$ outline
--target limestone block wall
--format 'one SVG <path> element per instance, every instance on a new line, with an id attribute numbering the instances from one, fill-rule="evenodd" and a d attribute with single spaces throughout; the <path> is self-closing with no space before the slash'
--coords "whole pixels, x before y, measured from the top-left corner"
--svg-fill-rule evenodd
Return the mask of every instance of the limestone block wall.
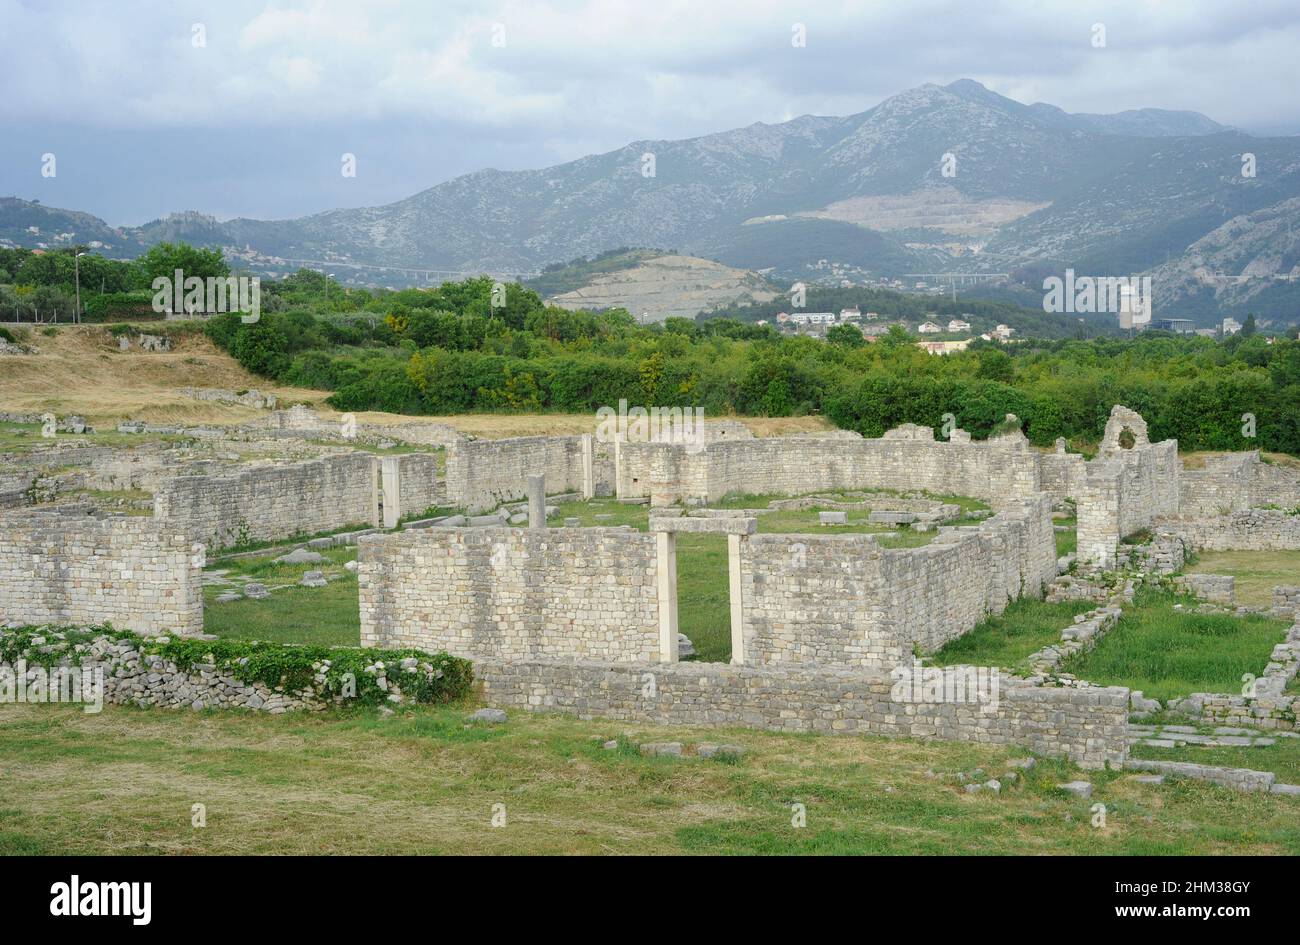
<path id="1" fill-rule="evenodd" d="M 545 474 L 547 494 L 582 490 L 583 483 L 583 436 L 537 436 L 492 440 L 460 441 L 449 445 L 446 454 L 446 491 L 448 504 L 474 511 L 490 510 L 503 502 L 525 498 L 528 474 Z"/>
<path id="2" fill-rule="evenodd" d="M 182 476 L 162 482 L 155 493 L 154 516 L 167 526 L 180 529 L 215 550 L 244 543 L 328 531 L 355 524 L 378 525 L 377 513 L 375 456 L 368 453 L 347 453 L 303 463 L 279 465 L 249 465 L 230 475 Z"/>
<path id="3" fill-rule="evenodd" d="M 1081 454 L 1052 453 L 1039 455 L 1040 488 L 1057 499 L 1077 499 L 1082 489 L 1086 474 L 1086 462 Z"/>
<path id="4" fill-rule="evenodd" d="M 1005 676 L 995 712 L 975 704 L 899 702 L 894 700 L 890 678 L 856 671 L 793 667 L 769 668 L 715 664 L 676 664 L 513 661 L 475 660 L 475 677 L 482 680 L 488 703 L 537 711 L 561 711 L 585 718 L 693 726 L 750 726 L 774 731 L 917 737 L 1019 745 L 1046 756 L 1065 757 L 1088 769 L 1122 765 L 1127 756 L 1128 689 L 1118 688 L 1043 688 L 1018 684 Z M 654 698 L 646 697 L 645 674 L 654 674 Z"/>
<path id="5" fill-rule="evenodd" d="M 0 517 L 0 622 L 78 624 L 85 625 L 105 622 L 142 633 L 196 634 L 202 631 L 201 555 L 193 547 L 192 538 L 178 529 L 144 516 L 99 516 L 43 511 L 3 513 Z"/>
<path id="6" fill-rule="evenodd" d="M 911 650 L 888 628 L 892 609 L 890 589 L 884 585 L 885 552 L 870 535 L 759 535 L 741 540 L 741 586 L 744 656 L 746 665 L 807 664 L 844 667 L 865 667 L 884 672 L 911 659 Z"/>
<path id="7" fill-rule="evenodd" d="M 1177 514 L 1184 516 L 1218 516 L 1250 508 L 1257 469 L 1261 466 L 1257 451 L 1206 457 L 1201 468 L 1183 468 L 1180 473 L 1180 499 Z"/>
<path id="8" fill-rule="evenodd" d="M 35 477 L 34 473 L 6 473 L 0 475 L 0 510 L 20 507 L 29 504 L 28 492 L 34 481 Z"/>
<path id="9" fill-rule="evenodd" d="M 616 465 L 616 447 L 614 443 L 605 441 L 595 438 L 593 444 L 593 495 L 598 496 L 611 496 L 615 494 Z"/>
<path id="10" fill-rule="evenodd" d="M 435 505 L 442 504 L 445 500 L 438 481 L 436 456 L 428 453 L 411 453 L 397 455 L 400 480 L 400 516 L 405 517 L 418 514 Z"/>
<path id="11" fill-rule="evenodd" d="M 796 663 L 889 670 L 910 660 L 915 646 L 928 653 L 972 629 L 987 613 L 1000 613 L 1010 601 L 1022 595 L 1038 597 L 1057 571 L 1050 497 L 1040 495 L 973 527 L 943 528 L 932 544 L 914 549 L 883 549 L 871 535 L 750 535 L 741 540 L 741 592 L 745 664 L 768 665 Z"/>
<path id="12" fill-rule="evenodd" d="M 1152 526 L 1160 517 L 1176 514 L 1180 501 L 1180 465 L 1177 454 L 1177 441 L 1170 440 L 1157 444 L 1145 444 L 1133 448 L 1107 451 L 1085 467 L 1085 475 L 1077 496 L 1078 524 L 1078 552 L 1081 563 L 1104 568 L 1114 567 L 1119 540 L 1133 533 Z"/>
<path id="13" fill-rule="evenodd" d="M 414 421 L 394 424 L 358 423 L 356 433 L 357 439 L 369 442 L 385 440 L 394 440 L 416 445 L 443 447 L 462 439 L 461 434 L 453 427 L 447 424 L 422 421 Z"/>
<path id="14" fill-rule="evenodd" d="M 362 645 L 389 647 L 413 647 L 460 656 L 511 659 L 551 658 L 650 661 L 659 658 L 660 620 L 657 584 L 656 536 L 624 529 L 579 528 L 539 529 L 480 528 L 476 529 L 424 529 L 364 537 L 358 545 Z"/>
<path id="15" fill-rule="evenodd" d="M 1260 462 L 1253 466 L 1253 481 L 1251 493 L 1253 505 L 1276 505 L 1288 508 L 1300 507 L 1300 470 L 1292 466 Z"/>
<path id="16" fill-rule="evenodd" d="M 118 451 L 102 459 L 97 460 L 84 469 L 82 479 L 84 488 L 117 491 L 137 489 L 152 492 L 165 480 L 176 475 L 177 466 L 183 454 L 176 450 L 138 448 Z"/>
<path id="17" fill-rule="evenodd" d="M 817 491 L 862 488 L 917 489 L 982 497 L 998 507 L 1040 491 L 1038 456 L 1019 433 L 983 442 L 936 442 L 929 428 L 916 427 L 906 436 L 888 436 L 877 439 L 850 439 L 834 437 L 784 437 L 716 442 L 695 449 L 679 444 L 620 443 L 618 481 L 620 498 L 650 496 L 654 505 L 668 505 L 691 497 L 715 502 L 730 492 L 800 494 Z"/>
<path id="18" fill-rule="evenodd" d="M 1179 536 L 1195 550 L 1300 550 L 1300 516 L 1283 510 L 1267 509 L 1249 509 L 1231 514 L 1207 517 L 1170 519 L 1162 522 L 1162 526 Z"/>

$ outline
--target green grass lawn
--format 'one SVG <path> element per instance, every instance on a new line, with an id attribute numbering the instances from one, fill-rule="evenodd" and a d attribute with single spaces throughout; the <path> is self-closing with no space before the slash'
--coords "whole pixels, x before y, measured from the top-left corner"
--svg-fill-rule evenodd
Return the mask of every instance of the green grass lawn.
<path id="1" fill-rule="evenodd" d="M 932 656 L 934 665 L 970 664 L 980 666 L 997 666 L 1008 670 L 1020 668 L 1027 657 L 1048 644 L 1059 642 L 1061 631 L 1072 624 L 1074 616 L 1091 610 L 1096 605 L 1086 601 L 1052 603 L 1026 598 L 1020 598 L 1010 603 L 1001 615 L 987 617 L 968 633 L 948 643 Z"/>
<path id="2" fill-rule="evenodd" d="M 1167 761 L 1184 761 L 1216 766 L 1233 767 L 1273 772 L 1281 783 L 1300 784 L 1300 739 L 1279 738 L 1273 746 L 1226 747 L 1189 745 L 1177 748 L 1162 748 L 1137 744 L 1131 747 L 1131 757 Z M 1196 720 L 1178 719 L 1185 724 L 1195 724 Z M 1212 726 L 1198 726 L 1208 734 Z M 1300 818 L 1300 804 L 1296 814 Z"/>
<path id="3" fill-rule="evenodd" d="M 228 586 L 204 587 L 204 630 L 221 637 L 289 643 L 306 643 L 326 645 L 358 645 L 360 640 L 359 601 L 356 575 L 341 566 L 356 557 L 356 549 L 350 547 L 323 550 L 326 562 L 295 565 L 274 563 L 279 554 L 250 558 L 225 559 L 207 570 L 228 570 L 231 576 L 243 575 L 272 587 L 278 584 L 296 585 L 307 570 L 323 570 L 332 580 L 325 587 L 313 588 L 294 586 L 271 591 L 270 597 L 262 600 L 244 599 L 219 604 L 216 599 Z"/>
<path id="4" fill-rule="evenodd" d="M 678 629 L 690 639 L 696 648 L 695 660 L 706 662 L 729 662 L 731 658 L 730 606 L 727 537 L 723 535 L 701 534 L 680 534 L 677 539 L 678 609 Z"/>
<path id="5" fill-rule="evenodd" d="M 1203 551 L 1197 553 L 1195 562 L 1185 570 L 1194 573 L 1209 573 L 1234 575 L 1237 603 L 1263 607 L 1271 606 L 1273 585 L 1300 585 L 1300 551 Z"/>
<path id="6" fill-rule="evenodd" d="M 1282 641 L 1287 623 L 1253 614 L 1244 618 L 1221 614 L 1200 614 L 1173 610 L 1175 602 L 1194 607 L 1195 599 L 1145 590 L 1125 612 L 1119 623 L 1091 650 L 1066 661 L 1061 669 L 1098 684 L 1125 686 L 1143 691 L 1148 697 L 1164 700 L 1197 692 L 1238 692 L 1244 673 L 1261 674 L 1275 645 Z"/>
<path id="7" fill-rule="evenodd" d="M 1300 854 L 1300 807 L 1293 798 L 1237 793 L 1196 781 L 1147 786 L 1116 772 L 1079 772 L 1062 761 L 1043 761 L 999 796 L 963 794 L 954 775 L 979 767 L 999 777 L 1008 759 L 1025 754 L 1013 747 L 870 737 L 817 736 L 637 725 L 513 711 L 501 726 L 468 726 L 462 717 L 474 706 L 400 709 L 389 719 L 367 710 L 280 715 L 108 707 L 97 716 L 59 705 L 0 705 L 0 854 L 712 854 Z M 739 760 L 641 757 L 634 745 L 653 740 L 734 742 L 747 750 Z M 1083 776 L 1096 786 L 1089 802 L 1062 794 L 1055 784 Z M 1090 804 L 1107 805 L 1106 827 L 1090 826 Z M 794 804 L 806 807 L 806 827 L 791 825 Z M 206 808 L 206 827 L 191 826 L 195 803 Z M 504 805 L 505 825 L 492 827 L 494 805 Z M 605 739 L 619 739 L 618 750 L 601 749 Z"/>

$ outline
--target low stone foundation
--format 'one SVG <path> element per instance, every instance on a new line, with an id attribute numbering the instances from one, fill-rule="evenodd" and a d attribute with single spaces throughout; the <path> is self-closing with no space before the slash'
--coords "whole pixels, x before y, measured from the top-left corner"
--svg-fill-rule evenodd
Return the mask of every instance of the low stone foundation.
<path id="1" fill-rule="evenodd" d="M 1004 675 L 995 712 L 977 703 L 926 703 L 895 701 L 891 694 L 895 685 L 888 676 L 841 671 L 786 668 L 774 669 L 719 664 L 605 663 L 475 660 L 475 676 L 482 681 L 488 704 L 627 721 L 690 726 L 740 726 L 778 731 L 930 738 L 1024 746 L 1042 755 L 1067 757 L 1086 769 L 1122 765 L 1127 756 L 1128 689 L 1118 688 L 1038 688 Z"/>
<path id="2" fill-rule="evenodd" d="M 1273 588 L 1271 615 L 1285 619 L 1291 618 L 1300 620 L 1300 586 L 1290 585 L 1278 585 Z"/>

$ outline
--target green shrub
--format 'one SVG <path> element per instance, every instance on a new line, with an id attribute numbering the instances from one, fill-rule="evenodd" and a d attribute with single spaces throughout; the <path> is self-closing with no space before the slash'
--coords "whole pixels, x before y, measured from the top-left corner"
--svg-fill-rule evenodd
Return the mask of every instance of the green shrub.
<path id="1" fill-rule="evenodd" d="M 376 674 L 369 669 L 382 662 L 386 678 L 400 689 L 405 700 L 423 703 L 448 703 L 468 697 L 474 679 L 471 662 L 442 653 L 432 654 L 419 650 L 290 645 L 257 641 L 142 638 L 128 630 L 119 630 L 107 624 L 93 627 L 23 627 L 0 632 L 0 662 L 11 664 L 22 658 L 30 665 L 56 666 L 65 658 L 73 665 L 81 665 L 85 645 L 102 636 L 137 643 L 142 656 L 157 655 L 187 673 L 197 664 L 212 664 L 246 683 L 260 683 L 289 693 L 315 687 L 314 680 L 326 660 L 325 686 L 328 693 L 341 694 L 349 677 L 355 681 L 355 703 L 377 705 L 387 701 L 389 692 L 379 687 Z M 414 670 L 402 670 L 401 661 L 412 658 L 420 662 Z"/>

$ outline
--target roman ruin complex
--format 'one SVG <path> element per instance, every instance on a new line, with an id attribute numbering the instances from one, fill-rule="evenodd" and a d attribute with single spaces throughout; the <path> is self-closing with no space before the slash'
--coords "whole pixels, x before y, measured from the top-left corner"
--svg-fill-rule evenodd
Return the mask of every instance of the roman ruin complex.
<path id="1" fill-rule="evenodd" d="M 488 703 L 619 719 L 698 725 L 743 725 L 777 730 L 906 735 L 1021 744 L 1092 767 L 1124 762 L 1131 694 L 1122 689 L 1062 684 L 1049 670 L 1030 677 L 998 676 L 999 699 L 955 704 L 898 699 L 899 673 L 1020 597 L 1067 596 L 1091 575 L 1131 567 L 1174 569 L 1188 550 L 1300 549 L 1299 477 L 1253 452 L 1225 454 L 1185 468 L 1174 441 L 1152 443 L 1140 415 L 1116 405 L 1095 458 L 1033 448 L 1009 416 L 1006 433 L 978 442 L 960 429 L 941 439 L 928 427 L 908 425 L 871 439 L 844 432 L 756 438 L 737 423 L 714 424 L 696 438 L 583 435 L 474 440 L 436 422 L 341 428 L 298 406 L 244 427 L 171 430 L 134 448 L 87 445 L 63 434 L 0 458 L 0 621 L 14 625 L 108 623 L 145 634 L 199 635 L 203 629 L 202 571 L 209 558 L 223 551 L 292 539 L 356 543 L 362 645 L 442 651 L 471 659 Z M 761 511 L 715 508 L 725 495 L 799 495 L 855 490 L 893 491 L 899 520 L 936 533 L 923 547 L 891 548 L 869 533 L 768 534 L 760 530 Z M 701 532 L 727 538 L 731 663 L 683 662 L 678 648 L 677 536 Z M 602 497 L 649 506 L 649 528 L 546 526 L 546 500 Z M 974 524 L 946 525 L 956 507 L 907 497 L 918 493 L 983 499 L 992 511 Z M 1068 505 L 1077 512 L 1077 558 L 1057 560 L 1052 517 Z M 124 507 L 95 504 L 96 490 L 139 495 Z M 1210 595 L 1218 585 L 1202 580 L 1186 586 Z M 1140 546 L 1124 540 L 1143 531 L 1154 537 Z M 1215 703 L 1209 710 L 1230 718 L 1234 707 Z M 150 432 L 139 423 L 122 425 L 123 432 Z"/>

